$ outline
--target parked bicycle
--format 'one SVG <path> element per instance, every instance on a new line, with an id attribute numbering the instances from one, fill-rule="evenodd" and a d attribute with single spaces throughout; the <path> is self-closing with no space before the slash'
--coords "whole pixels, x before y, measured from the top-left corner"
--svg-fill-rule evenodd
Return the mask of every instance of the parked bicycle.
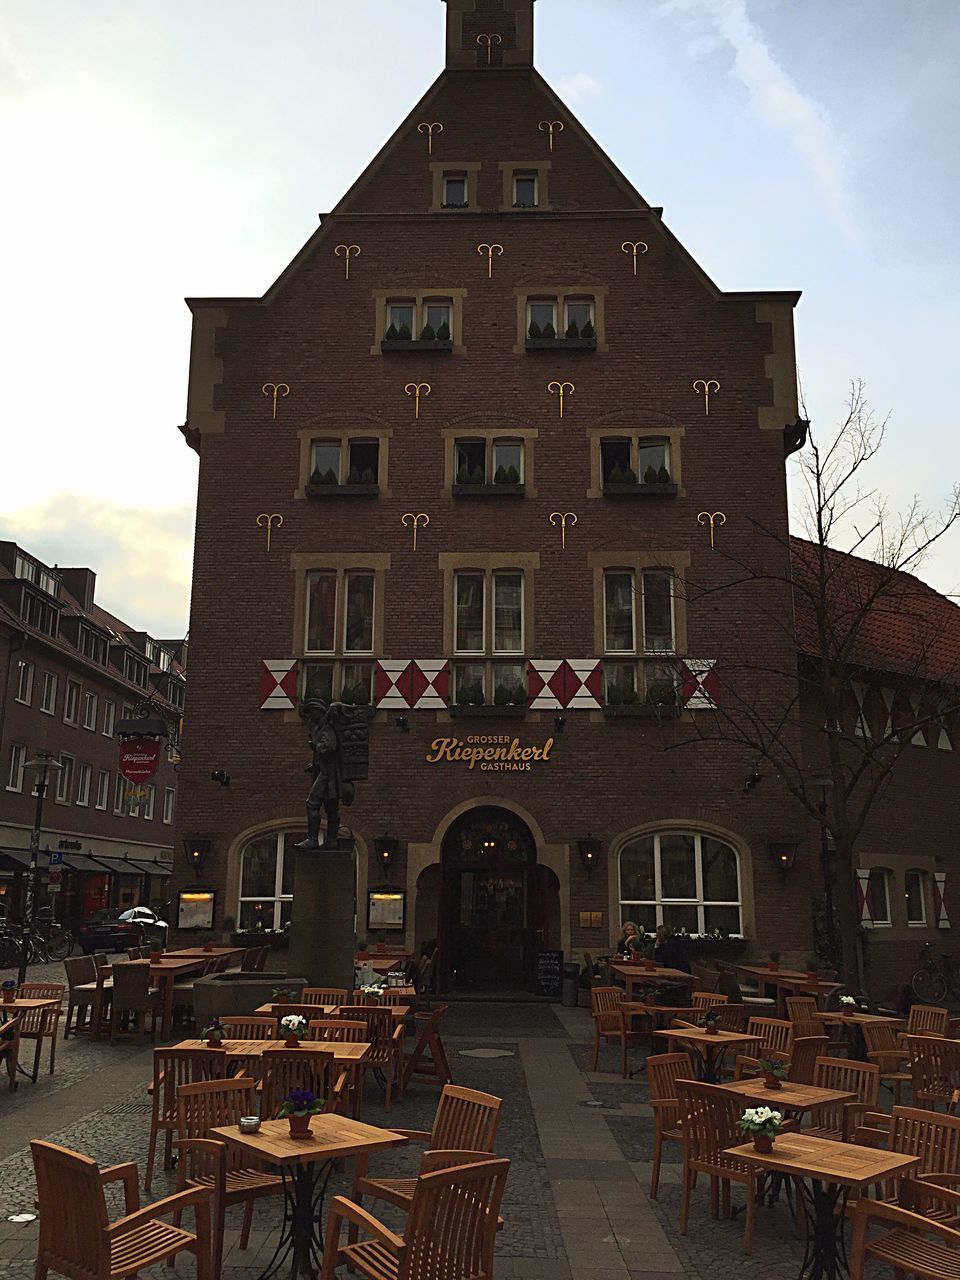
<path id="1" fill-rule="evenodd" d="M 926 942 L 921 949 L 921 966 L 913 975 L 911 982 L 912 991 L 921 1003 L 934 1004 L 942 1002 L 949 992 L 955 1000 L 960 1000 L 960 973 L 953 957 L 934 951 L 932 943 Z"/>
<path id="2" fill-rule="evenodd" d="M 22 954 L 25 948 L 27 964 L 46 963 L 65 959 L 73 952 L 76 942 L 70 931 L 53 919 L 40 919 L 22 933 L 19 925 L 5 925 L 0 928 L 0 969 L 19 967 Z"/>

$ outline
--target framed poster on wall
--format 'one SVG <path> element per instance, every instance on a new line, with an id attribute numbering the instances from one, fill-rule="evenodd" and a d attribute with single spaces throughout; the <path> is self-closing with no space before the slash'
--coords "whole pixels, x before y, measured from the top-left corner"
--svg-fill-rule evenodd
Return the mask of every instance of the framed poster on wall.
<path id="1" fill-rule="evenodd" d="M 216 894 L 214 890 L 180 890 L 178 897 L 178 907 L 177 928 L 184 930 L 209 930 L 213 929 L 215 901 Z"/>
<path id="2" fill-rule="evenodd" d="M 400 931 L 404 929 L 405 921 L 405 891 L 390 889 L 368 890 L 367 930 L 371 932 L 393 930 Z"/>

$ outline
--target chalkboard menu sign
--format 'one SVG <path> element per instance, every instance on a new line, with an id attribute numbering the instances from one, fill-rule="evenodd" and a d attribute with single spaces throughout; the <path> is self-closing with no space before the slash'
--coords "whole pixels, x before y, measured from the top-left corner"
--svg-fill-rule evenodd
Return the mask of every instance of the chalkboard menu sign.
<path id="1" fill-rule="evenodd" d="M 562 983 L 563 951 L 559 950 L 544 950 L 537 953 L 536 981 L 539 993 L 553 1000 L 561 999 Z"/>

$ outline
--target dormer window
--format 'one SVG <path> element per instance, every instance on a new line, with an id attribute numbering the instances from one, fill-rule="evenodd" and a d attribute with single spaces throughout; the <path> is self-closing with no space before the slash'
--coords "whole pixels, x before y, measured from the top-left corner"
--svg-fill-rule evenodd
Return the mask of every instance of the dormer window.
<path id="1" fill-rule="evenodd" d="M 443 177 L 443 196 L 442 207 L 449 209 L 464 208 L 468 207 L 468 182 L 466 173 L 445 173 Z"/>
<path id="2" fill-rule="evenodd" d="M 538 180 L 536 174 L 519 173 L 514 176 L 513 183 L 513 207 L 518 208 L 535 208 L 538 204 Z"/>

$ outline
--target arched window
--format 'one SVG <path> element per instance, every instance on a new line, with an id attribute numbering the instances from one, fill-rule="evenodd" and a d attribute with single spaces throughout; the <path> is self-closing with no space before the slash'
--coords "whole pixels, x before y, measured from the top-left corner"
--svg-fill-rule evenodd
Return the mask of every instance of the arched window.
<path id="1" fill-rule="evenodd" d="M 738 855 L 728 843 L 698 832 L 665 831 L 635 838 L 624 846 L 620 854 L 620 883 L 621 919 L 631 919 L 650 932 L 660 923 L 695 934 L 717 930 L 734 935 L 742 934 L 741 902 Z"/>
<path id="2" fill-rule="evenodd" d="M 290 919 L 293 892 L 296 845 L 303 837 L 303 832 L 285 832 L 281 831 L 256 837 L 244 847 L 241 854 L 238 928 L 242 930 L 261 928 L 268 929 L 282 929 Z"/>

